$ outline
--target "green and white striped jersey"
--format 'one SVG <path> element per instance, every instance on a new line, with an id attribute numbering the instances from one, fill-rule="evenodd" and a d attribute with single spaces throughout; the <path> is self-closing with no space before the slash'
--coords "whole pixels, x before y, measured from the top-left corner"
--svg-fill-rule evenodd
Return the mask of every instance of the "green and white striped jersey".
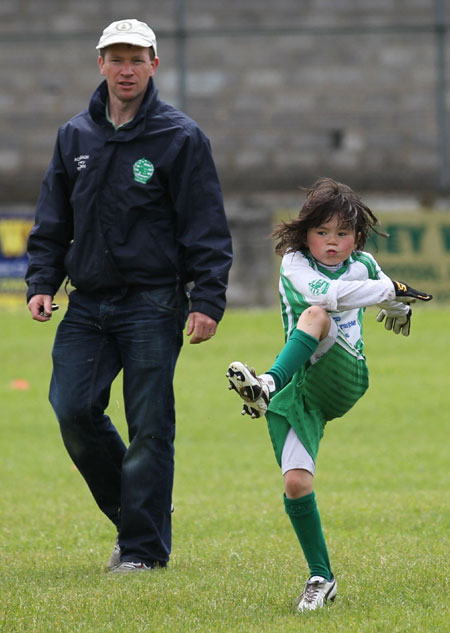
<path id="1" fill-rule="evenodd" d="M 338 268 L 325 266 L 314 259 L 307 250 L 287 253 L 282 258 L 279 287 L 282 317 L 286 341 L 296 326 L 299 317 L 304 310 L 310 306 L 320 306 L 329 312 L 347 341 L 357 349 L 363 352 L 362 319 L 365 308 L 374 305 L 378 305 L 387 311 L 390 316 L 400 316 L 407 313 L 408 306 L 395 300 L 395 290 L 392 282 L 388 276 L 384 274 L 376 261 L 369 252 L 356 251 Z"/>

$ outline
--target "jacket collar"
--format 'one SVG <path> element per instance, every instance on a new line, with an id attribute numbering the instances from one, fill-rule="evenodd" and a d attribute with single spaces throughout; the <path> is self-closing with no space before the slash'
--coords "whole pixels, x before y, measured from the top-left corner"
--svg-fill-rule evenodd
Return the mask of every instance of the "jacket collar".
<path id="1" fill-rule="evenodd" d="M 120 131 L 125 130 L 132 130 L 136 129 L 140 130 L 145 123 L 145 120 L 148 114 L 155 110 L 159 102 L 158 90 L 152 78 L 150 78 L 143 100 L 138 111 L 133 119 L 120 128 Z M 114 128 L 111 122 L 109 122 L 106 116 L 106 105 L 108 97 L 108 87 L 105 79 L 96 89 L 91 98 L 89 105 L 89 112 L 94 122 L 103 127 Z"/>

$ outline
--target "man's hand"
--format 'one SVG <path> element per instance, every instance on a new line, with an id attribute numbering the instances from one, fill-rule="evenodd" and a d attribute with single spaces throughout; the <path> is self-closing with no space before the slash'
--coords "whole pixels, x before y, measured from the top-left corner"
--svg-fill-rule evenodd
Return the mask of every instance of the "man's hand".
<path id="1" fill-rule="evenodd" d="M 45 322 L 50 320 L 52 313 L 52 295 L 43 295 L 39 294 L 33 296 L 30 300 L 28 304 L 28 308 L 30 311 L 33 319 L 41 322 Z"/>
<path id="2" fill-rule="evenodd" d="M 396 296 L 396 300 L 407 304 L 415 302 L 417 300 L 428 301 L 434 298 L 430 294 L 416 290 L 410 286 L 403 282 L 392 280 L 394 287 Z"/>
<path id="3" fill-rule="evenodd" d="M 381 309 L 376 318 L 377 322 L 382 322 L 386 317 L 385 324 L 385 330 L 393 330 L 394 334 L 399 334 L 400 332 L 405 336 L 409 336 L 410 332 L 411 317 L 413 309 L 409 308 L 407 314 L 402 316 L 389 316 L 388 312 L 384 309 Z"/>
<path id="4" fill-rule="evenodd" d="M 208 340 L 216 333 L 217 327 L 217 322 L 210 317 L 200 312 L 193 312 L 189 314 L 187 325 L 187 336 L 192 336 L 190 343 L 195 344 Z"/>

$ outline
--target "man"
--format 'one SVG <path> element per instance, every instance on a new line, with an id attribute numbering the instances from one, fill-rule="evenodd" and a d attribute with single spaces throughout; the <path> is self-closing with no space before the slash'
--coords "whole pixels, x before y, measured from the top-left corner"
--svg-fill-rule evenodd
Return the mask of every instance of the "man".
<path id="1" fill-rule="evenodd" d="M 128 19 L 111 23 L 103 32 L 97 47 L 99 69 L 105 80 L 93 94 L 88 108 L 59 129 L 54 154 L 41 188 L 35 222 L 28 241 L 29 265 L 26 277 L 28 306 L 34 320 L 45 322 L 51 318 L 53 296 L 67 275 L 75 290 L 71 291 L 67 313 L 59 325 L 54 344 L 50 399 L 59 422 L 64 444 L 99 506 L 117 528 L 118 539 L 107 568 L 114 572 L 142 571 L 167 566 L 171 549 L 171 500 L 173 483 L 175 423 L 173 377 L 186 320 L 191 343 L 200 343 L 212 338 L 225 308 L 225 293 L 231 260 L 231 241 L 223 206 L 221 190 L 208 141 L 196 124 L 181 112 L 161 101 L 153 79 L 159 63 L 155 34 L 144 22 Z M 130 445 L 126 446 L 104 411 L 108 405 L 111 383 L 122 369 L 124 398 Z M 190 301 L 185 286 L 191 286 Z"/>

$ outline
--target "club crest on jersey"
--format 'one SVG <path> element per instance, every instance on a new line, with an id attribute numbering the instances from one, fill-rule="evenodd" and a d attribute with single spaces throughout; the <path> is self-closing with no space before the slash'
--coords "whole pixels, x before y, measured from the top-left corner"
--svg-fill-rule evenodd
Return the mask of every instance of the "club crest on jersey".
<path id="1" fill-rule="evenodd" d="M 133 166 L 133 170 L 134 180 L 145 185 L 152 176 L 154 172 L 154 166 L 148 159 L 142 158 L 135 162 Z"/>
<path id="2" fill-rule="evenodd" d="M 325 294 L 330 286 L 330 283 L 326 281 L 321 279 L 317 279 L 309 283 L 309 288 L 312 294 L 315 295 Z"/>

